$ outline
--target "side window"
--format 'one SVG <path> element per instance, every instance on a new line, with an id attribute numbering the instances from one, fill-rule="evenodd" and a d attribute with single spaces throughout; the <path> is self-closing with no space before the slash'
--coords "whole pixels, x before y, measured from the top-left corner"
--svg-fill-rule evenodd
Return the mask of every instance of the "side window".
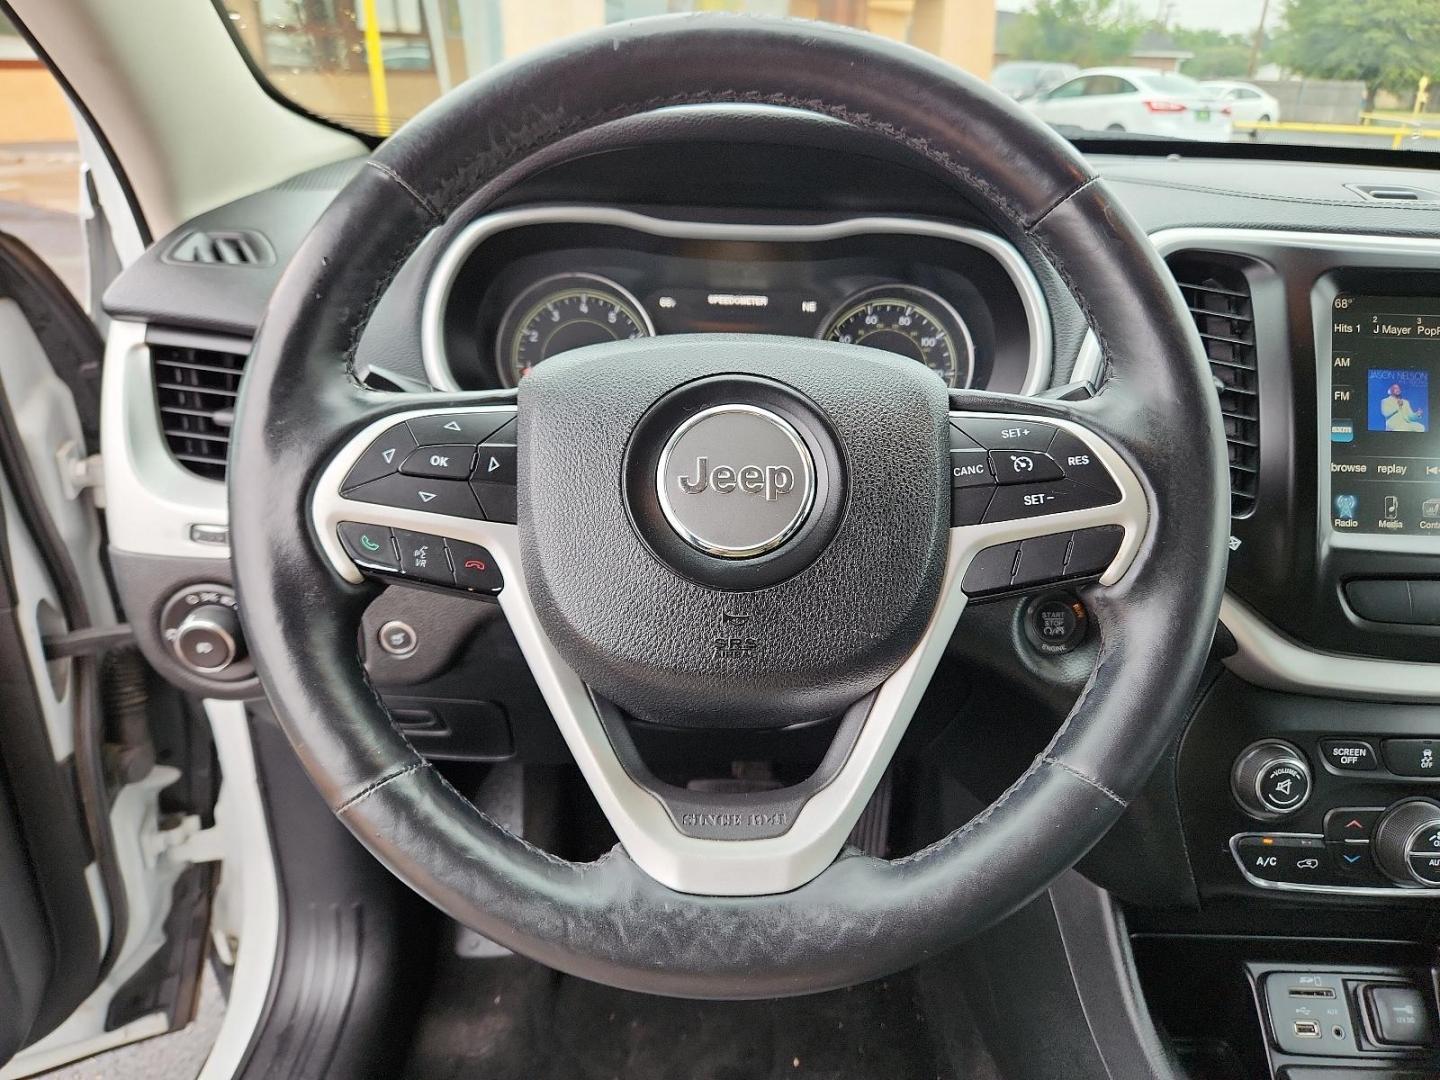
<path id="1" fill-rule="evenodd" d="M 1086 87 L 1096 80 L 1090 77 L 1074 79 L 1059 86 L 1048 95 L 1053 99 L 1065 99 L 1076 98 L 1091 92 Z"/>
<path id="2" fill-rule="evenodd" d="M 1091 86 L 1086 92 L 1086 96 L 1114 95 L 1133 92 L 1135 87 L 1127 81 L 1117 76 L 1096 76 L 1091 79 Z"/>
<path id="3" fill-rule="evenodd" d="M 57 82 L 4 15 L 0 13 L 0 231 L 19 238 L 53 269 L 83 305 L 87 295 L 85 242 L 82 227 L 80 194 L 81 156 L 72 113 Z"/>

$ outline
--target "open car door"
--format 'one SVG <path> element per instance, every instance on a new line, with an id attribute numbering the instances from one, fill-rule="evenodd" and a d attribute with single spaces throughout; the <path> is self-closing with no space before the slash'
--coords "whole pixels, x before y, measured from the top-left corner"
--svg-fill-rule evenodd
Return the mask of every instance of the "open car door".
<path id="1" fill-rule="evenodd" d="M 18 240 L 0 232 L 0 1078 L 26 1076 L 188 1023 L 195 1009 L 214 867 L 190 840 L 208 824 L 199 810 L 208 806 L 209 744 L 193 748 L 202 767 L 177 769 L 170 740 L 157 752 L 153 732 L 170 709 L 181 732 L 206 728 L 183 723 L 183 703 L 161 692 L 119 620 L 106 572 L 99 514 L 98 403 L 103 344 L 92 321 L 49 267 Z"/>

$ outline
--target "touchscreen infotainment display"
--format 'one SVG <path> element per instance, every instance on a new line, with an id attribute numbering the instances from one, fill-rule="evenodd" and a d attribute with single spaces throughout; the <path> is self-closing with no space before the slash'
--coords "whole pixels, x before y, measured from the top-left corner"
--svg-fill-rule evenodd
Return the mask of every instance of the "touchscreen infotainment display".
<path id="1" fill-rule="evenodd" d="M 1343 532 L 1440 536 L 1440 429 L 1432 412 L 1440 402 L 1440 298 L 1383 297 L 1340 294 L 1334 301 L 1332 330 L 1330 452 L 1330 516 L 1334 530 Z"/>

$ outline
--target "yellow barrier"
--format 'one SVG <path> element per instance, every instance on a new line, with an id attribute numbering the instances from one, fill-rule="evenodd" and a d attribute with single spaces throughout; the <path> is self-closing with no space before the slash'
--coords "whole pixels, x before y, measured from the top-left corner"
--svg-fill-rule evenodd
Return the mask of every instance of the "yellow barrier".
<path id="1" fill-rule="evenodd" d="M 1398 149 L 1406 139 L 1440 139 L 1440 129 L 1423 128 L 1413 124 L 1402 127 L 1392 127 L 1382 126 L 1378 123 L 1344 124 L 1257 121 L 1234 123 L 1234 130 L 1257 132 L 1269 131 L 1318 134 L 1375 136 L 1392 136 L 1392 149 Z"/>

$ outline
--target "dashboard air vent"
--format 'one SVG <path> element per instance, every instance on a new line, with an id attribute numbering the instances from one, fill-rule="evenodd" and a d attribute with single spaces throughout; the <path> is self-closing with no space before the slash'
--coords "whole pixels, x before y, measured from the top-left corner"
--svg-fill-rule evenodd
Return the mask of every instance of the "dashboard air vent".
<path id="1" fill-rule="evenodd" d="M 1170 257 L 1168 263 L 1193 318 L 1208 358 L 1221 409 L 1229 453 L 1232 517 L 1245 517 L 1254 509 L 1258 482 L 1260 418 L 1256 345 L 1251 294 L 1246 275 L 1234 264 L 1189 254 Z"/>
<path id="2" fill-rule="evenodd" d="M 187 344 L 158 343 L 152 340 L 150 350 L 161 426 L 168 449 L 183 468 L 205 479 L 224 481 L 228 448 L 240 378 L 247 354 Z"/>
<path id="3" fill-rule="evenodd" d="M 165 256 L 166 261 L 174 263 L 234 266 L 261 266 L 273 263 L 274 257 L 267 243 L 257 234 L 244 231 L 210 231 L 198 230 L 186 234 L 170 247 Z"/>

